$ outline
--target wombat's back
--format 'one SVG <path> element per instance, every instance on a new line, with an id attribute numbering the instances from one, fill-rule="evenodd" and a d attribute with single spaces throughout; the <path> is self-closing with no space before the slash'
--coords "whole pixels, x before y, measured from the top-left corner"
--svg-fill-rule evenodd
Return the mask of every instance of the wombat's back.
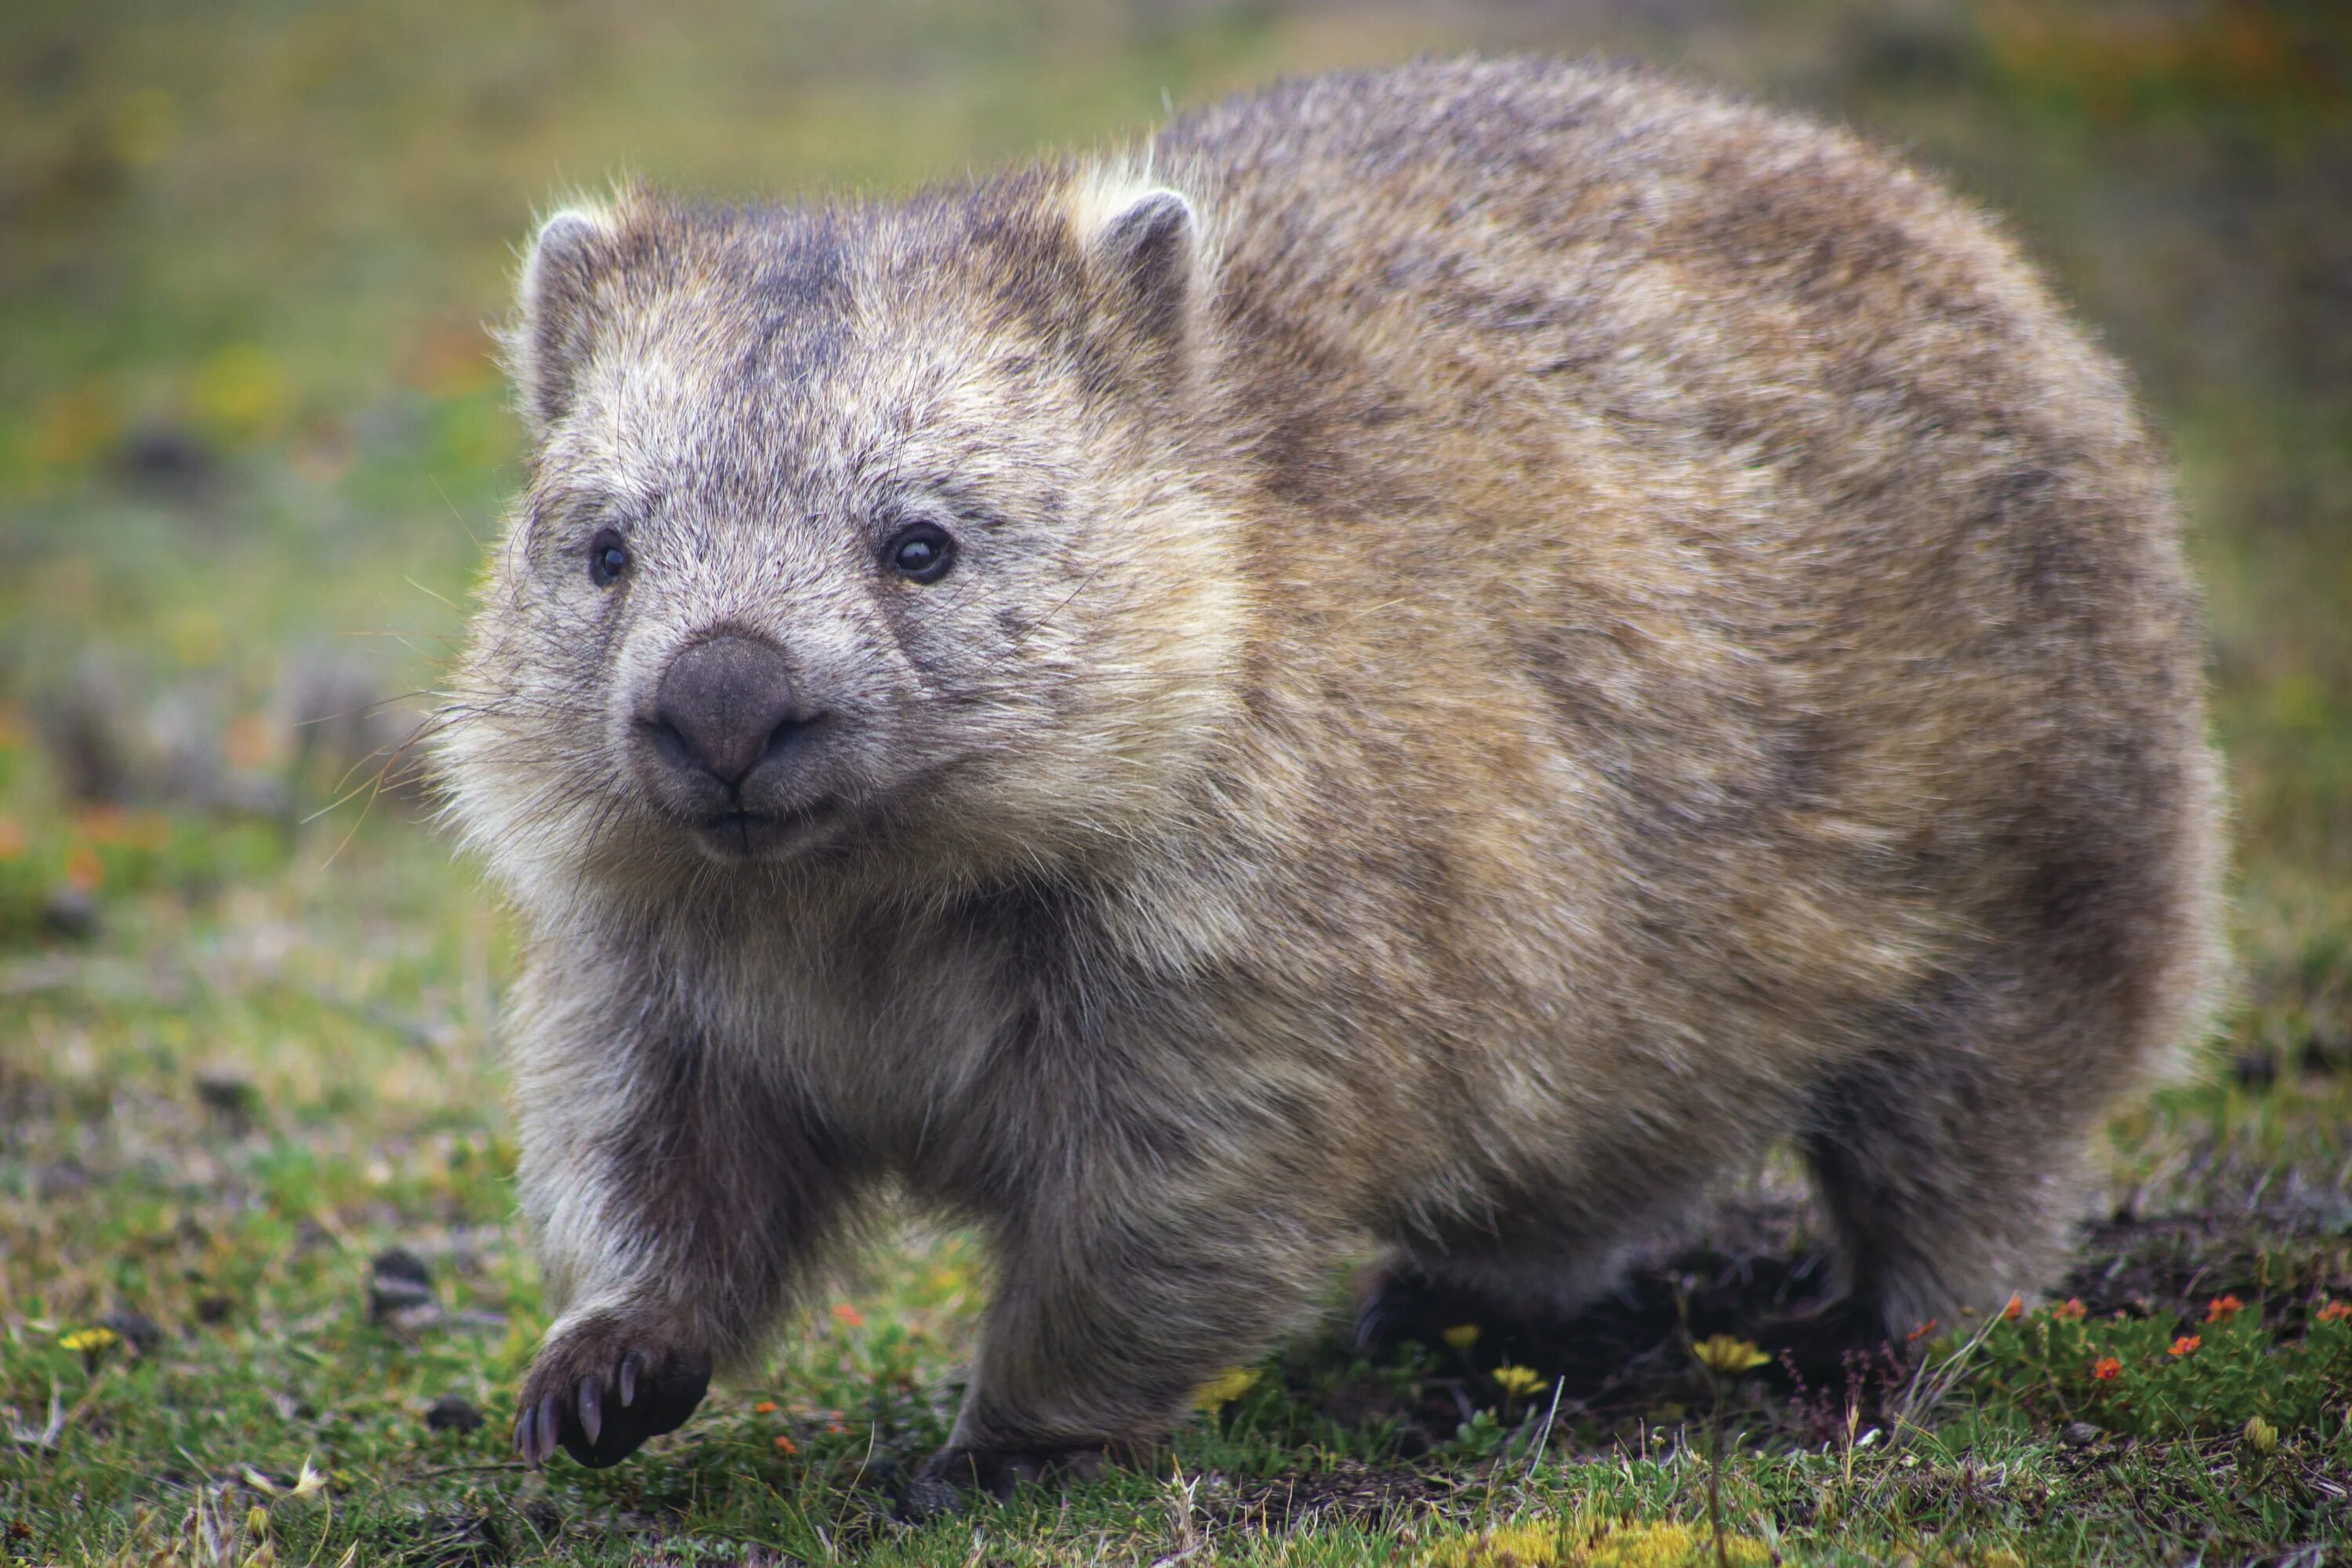
<path id="1" fill-rule="evenodd" d="M 1805 1131 L 1863 1281 L 1894 1319 L 1943 1310 L 1994 1278 L 2031 1278 L 2054 1231 L 2035 1189 L 2060 1203 L 2069 1137 L 2197 1036 L 2219 987 L 2220 791 L 2201 712 L 2201 630 L 2165 474 L 2118 375 L 1985 219 L 1932 184 L 1841 135 L 1630 72 L 1511 60 L 1302 81 L 1176 122 L 1153 148 L 1167 174 L 1203 188 L 1219 259 L 1216 366 L 1276 677 L 1255 700 L 1291 734 L 1319 730 L 1415 805 L 1333 813 L 1421 837 L 1463 902 L 1520 895 L 1571 953 L 1575 1068 L 1631 1121 L 1671 1120 L 1676 1071 L 1713 1072 L 1727 1094 L 1810 1098 Z M 2003 1193 L 1950 1223 L 1888 1187 Z M 1469 935 L 1462 967 L 1514 973 Z"/>
<path id="2" fill-rule="evenodd" d="M 1825 921 L 1899 943 L 1910 911 L 1939 969 L 1959 945 L 2093 919 L 2147 926 L 2163 961 L 2118 963 L 2165 994 L 2147 1041 L 2184 1039 L 2219 968 L 2212 922 L 2220 805 L 2200 705 L 2201 630 L 2165 474 L 2118 375 L 1980 214 L 1847 137 L 1632 71 L 1511 59 L 1302 80 L 1178 121 L 1153 146 L 1160 163 L 1208 190 L 1224 349 L 1215 377 L 1252 486 L 1276 633 L 1312 628 L 1285 652 L 1350 668 L 1396 670 L 1402 700 L 1496 706 L 1498 729 L 1532 697 L 1574 764 L 1618 798 L 1609 815 L 1646 879 L 1720 906 L 1744 887 L 1788 920 L 1818 888 Z"/>
<path id="3" fill-rule="evenodd" d="M 1549 536 L 1573 551 L 1616 512 L 1643 519 L 1638 543 L 1703 552 L 1710 599 L 1758 596 L 1754 632 L 1779 640 L 1830 629 L 1784 625 L 1788 612 L 1868 616 L 1873 656 L 1916 643 L 1948 658 L 2005 628 L 2087 613 L 2080 630 L 2136 635 L 2158 662 L 2193 672 L 2200 637 L 2166 479 L 2120 378 L 1984 217 L 1927 181 L 1842 135 L 1633 72 L 1512 59 L 1426 64 L 1396 72 L 1309 79 L 1178 121 L 1153 148 L 1169 173 L 1208 188 L 1228 350 L 1218 364 L 1225 403 L 1265 486 L 1342 519 L 1435 520 L 1452 535 L 1484 521 L 1512 554 L 1473 561 L 1524 574 L 1528 540 Z M 1492 503 L 1537 473 L 1556 500 L 1504 516 Z M 1700 605 L 1712 619 L 1741 606 Z"/>

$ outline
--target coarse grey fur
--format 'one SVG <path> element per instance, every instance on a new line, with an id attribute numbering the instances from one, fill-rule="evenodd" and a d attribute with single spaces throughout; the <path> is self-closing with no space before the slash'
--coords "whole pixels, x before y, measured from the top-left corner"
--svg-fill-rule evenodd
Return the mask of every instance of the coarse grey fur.
<path id="1" fill-rule="evenodd" d="M 549 222 L 525 270 L 511 359 L 534 438 L 530 485 L 488 576 L 441 744 L 455 816 L 524 919 L 529 955 L 510 1023 L 527 1206 L 561 1311 L 527 1383 L 518 1442 L 607 1463 L 689 1411 L 711 1366 L 758 1354 L 834 1238 L 887 1188 L 982 1228 L 999 1279 L 948 1459 L 982 1475 L 1160 1433 L 1199 1383 L 1305 1321 L 1334 1260 L 1371 1237 L 1412 1269 L 1526 1309 L 1569 1311 L 1607 1285 L 1617 1256 L 1780 1138 L 1810 1152 L 1856 1299 L 1895 1332 L 2051 1280 L 2101 1119 L 2199 1035 L 2220 984 L 2221 801 L 2202 712 L 2200 624 L 2163 468 L 2117 374 L 1980 216 L 1850 138 L 1633 70 L 1510 59 L 1298 80 L 1182 117 L 1129 154 L 1042 163 L 887 204 L 720 208 L 638 192 Z M 664 683 L 688 650 L 726 637 L 692 692 L 694 724 L 789 711 L 747 774 L 696 763 Z M 925 529 L 956 552 L 936 582 L 905 574 Z"/>

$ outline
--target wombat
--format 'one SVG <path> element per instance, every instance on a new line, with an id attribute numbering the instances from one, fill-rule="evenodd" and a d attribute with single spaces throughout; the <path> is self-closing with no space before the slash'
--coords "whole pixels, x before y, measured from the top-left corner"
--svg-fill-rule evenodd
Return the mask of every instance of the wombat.
<path id="1" fill-rule="evenodd" d="M 2163 467 L 2119 376 L 1984 217 L 1852 139 L 1634 70 L 1517 59 L 1303 79 L 1183 116 L 1127 154 L 1045 163 L 887 202 L 723 207 L 635 191 L 549 219 L 527 258 L 509 348 L 532 441 L 529 484 L 488 574 L 440 741 L 455 818 L 520 911 L 530 940 L 509 1018 L 523 1197 L 559 1311 L 521 1393 L 519 1450 L 607 1465 L 686 1418 L 714 1369 L 761 1352 L 834 1244 L 887 1192 L 978 1228 L 996 1276 L 959 1418 L 930 1474 L 987 1484 L 1162 1434 L 1202 1382 L 1308 1320 L 1344 1258 L 1382 1245 L 1394 1279 L 1444 1286 L 1516 1312 L 1571 1313 L 1722 1175 L 1788 1140 L 1815 1173 L 1850 1297 L 1895 1335 L 2052 1281 L 2103 1117 L 2198 1036 L 2220 984 L 2221 802 L 2202 712 L 2200 616 Z"/>

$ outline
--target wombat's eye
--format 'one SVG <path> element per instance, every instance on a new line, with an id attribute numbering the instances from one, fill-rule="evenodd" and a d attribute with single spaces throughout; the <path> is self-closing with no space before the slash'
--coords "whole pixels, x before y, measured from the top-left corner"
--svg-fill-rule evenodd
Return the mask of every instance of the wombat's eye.
<path id="1" fill-rule="evenodd" d="M 928 522 L 916 522 L 898 531 L 886 548 L 885 557 L 891 569 L 913 582 L 928 584 L 944 576 L 952 565 L 955 551 L 954 540 L 943 529 Z"/>
<path id="2" fill-rule="evenodd" d="M 589 548 L 589 575 L 598 587 L 608 587 L 628 569 L 631 557 L 618 532 L 605 529 L 597 534 Z"/>

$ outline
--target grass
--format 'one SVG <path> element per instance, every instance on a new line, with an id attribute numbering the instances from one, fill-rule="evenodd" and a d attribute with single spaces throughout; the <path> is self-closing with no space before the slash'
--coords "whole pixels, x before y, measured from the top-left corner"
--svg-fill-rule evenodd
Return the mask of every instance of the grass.
<path id="1" fill-rule="evenodd" d="M 622 169 L 722 192 L 881 186 L 1146 125 L 1161 108 L 1291 69 L 1477 45 L 1637 53 L 1858 124 L 1997 205 L 2129 363 L 2176 455 L 2212 611 L 2217 716 L 2238 805 L 2241 1002 L 2196 1072 L 2112 1128 L 2110 1200 L 2054 1310 L 1949 1329 L 1919 1369 L 1769 1366 L 1725 1380 L 1720 1494 L 1731 1563 L 2306 1562 L 2352 1554 L 2351 1323 L 2352 910 L 2352 28 L 2327 5 L 1700 5 L 1554 18 L 1525 7 L 873 3 L 787 12 L 727 0 L 680 16 L 611 6 L 547 14 L 428 0 L 323 9 L 26 2 L 0 20 L 0 1563 L 1651 1563 L 1707 1560 L 1711 1384 L 1679 1347 L 1806 1288 L 1813 1233 L 1783 1169 L 1743 1184 L 1706 1237 L 1643 1269 L 1623 1300 L 1566 1335 L 1490 1322 L 1362 1360 L 1334 1329 L 1234 1376 L 1148 1466 L 919 1526 L 898 1518 L 897 1488 L 944 1431 L 987 1272 L 970 1238 L 908 1226 L 824 1298 L 761 1374 L 614 1471 L 521 1473 L 505 1459 L 506 1402 L 543 1322 L 536 1274 L 510 1210 L 513 1151 L 492 1037 L 513 933 L 405 799 L 341 800 L 439 656 L 515 468 L 516 436 L 478 323 L 501 310 L 512 241 L 559 188 Z"/>

